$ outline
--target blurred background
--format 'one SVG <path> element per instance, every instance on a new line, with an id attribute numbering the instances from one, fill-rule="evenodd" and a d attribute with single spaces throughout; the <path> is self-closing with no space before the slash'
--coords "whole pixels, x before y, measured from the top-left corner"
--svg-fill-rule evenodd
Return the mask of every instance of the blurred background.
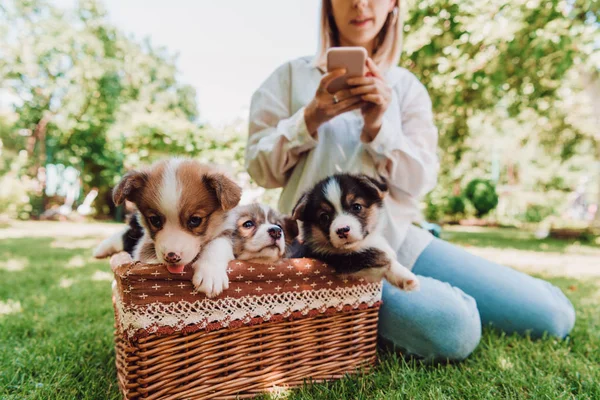
<path id="1" fill-rule="evenodd" d="M 184 155 L 229 166 L 244 189 L 244 202 L 259 200 L 275 205 L 280 191 L 259 189 L 243 170 L 249 100 L 254 90 L 284 61 L 316 52 L 320 0 L 50 0 L 0 0 L 0 399 L 119 399 L 112 337 L 114 320 L 108 260 L 94 260 L 91 249 L 110 234 L 120 230 L 127 210 L 114 206 L 109 193 L 125 171 L 167 156 Z M 474 254 L 549 280 L 567 294 L 577 309 L 577 323 L 570 339 L 560 342 L 494 335 L 487 330 L 478 350 L 466 363 L 432 369 L 386 357 L 376 373 L 361 380 L 348 379 L 328 390 L 320 386 L 290 398 L 337 398 L 347 389 L 355 397 L 402 398 L 467 398 L 491 396 L 497 398 L 599 398 L 600 299 L 600 80 L 600 0 L 402 0 L 405 28 L 404 53 L 400 64 L 415 74 L 429 90 L 440 135 L 441 170 L 437 187 L 422 200 L 423 217 L 433 232 Z"/>
<path id="2" fill-rule="evenodd" d="M 274 204 L 279 192 L 259 189 L 243 170 L 249 96 L 276 67 L 289 59 L 315 53 L 320 0 L 205 1 L 29 0 L 3 0 L 0 8 L 0 214 L 5 224 L 18 220 L 123 220 L 124 210 L 114 207 L 109 192 L 125 171 L 164 157 L 181 154 L 231 166 L 245 189 L 245 201 L 259 200 Z M 441 224 L 523 227 L 542 237 L 567 235 L 588 238 L 600 223 L 600 59 L 599 2 L 591 0 L 543 1 L 532 0 L 484 1 L 411 0 L 402 2 L 405 19 L 405 41 L 401 65 L 414 73 L 429 89 L 440 134 L 441 172 L 437 188 L 422 201 L 425 220 Z"/>

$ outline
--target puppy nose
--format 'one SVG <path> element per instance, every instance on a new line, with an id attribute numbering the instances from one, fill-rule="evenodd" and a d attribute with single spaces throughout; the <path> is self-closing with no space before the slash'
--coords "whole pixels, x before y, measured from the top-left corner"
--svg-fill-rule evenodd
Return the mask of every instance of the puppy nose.
<path id="1" fill-rule="evenodd" d="M 276 226 L 268 229 L 268 232 L 271 238 L 276 239 L 277 239 L 281 238 L 282 234 L 282 230 L 280 227 Z"/>
<path id="2" fill-rule="evenodd" d="M 180 261 L 181 260 L 181 256 L 178 254 L 173 252 L 169 252 L 165 257 L 165 260 L 169 263 L 176 263 Z"/>
<path id="3" fill-rule="evenodd" d="M 345 226 L 336 230 L 336 232 L 339 238 L 347 238 L 350 230 L 350 228 L 349 226 Z"/>

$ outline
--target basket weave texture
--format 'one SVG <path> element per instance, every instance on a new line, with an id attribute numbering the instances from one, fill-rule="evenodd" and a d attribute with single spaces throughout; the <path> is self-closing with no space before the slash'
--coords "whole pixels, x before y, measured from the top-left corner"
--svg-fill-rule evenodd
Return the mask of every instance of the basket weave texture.
<path id="1" fill-rule="evenodd" d="M 230 280 L 229 289 L 216 298 L 209 299 L 194 290 L 191 281 L 192 271 L 171 275 L 163 265 L 134 263 L 116 267 L 113 289 L 113 302 L 115 310 L 115 330 L 116 360 L 119 386 L 125 398 L 168 399 L 205 399 L 248 398 L 264 392 L 300 385 L 306 380 L 321 381 L 339 378 L 360 368 L 369 368 L 375 361 L 377 324 L 381 293 L 381 284 L 348 279 L 336 275 L 332 269 L 318 261 L 307 259 L 288 259 L 272 265 L 234 261 L 229 264 L 228 273 Z"/>

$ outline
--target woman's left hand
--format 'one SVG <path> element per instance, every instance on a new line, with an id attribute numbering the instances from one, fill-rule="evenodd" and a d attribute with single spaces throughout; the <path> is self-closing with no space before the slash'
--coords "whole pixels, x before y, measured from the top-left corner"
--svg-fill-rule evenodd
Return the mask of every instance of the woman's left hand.
<path id="1" fill-rule="evenodd" d="M 392 90 L 386 82 L 381 72 L 371 58 L 367 58 L 367 67 L 370 73 L 363 77 L 350 78 L 347 81 L 353 88 L 349 90 L 351 95 L 360 95 L 364 103 L 361 110 L 364 120 L 364 126 L 361 138 L 362 142 L 369 142 L 375 139 L 382 125 L 383 116 L 391 101 L 392 95 Z"/>

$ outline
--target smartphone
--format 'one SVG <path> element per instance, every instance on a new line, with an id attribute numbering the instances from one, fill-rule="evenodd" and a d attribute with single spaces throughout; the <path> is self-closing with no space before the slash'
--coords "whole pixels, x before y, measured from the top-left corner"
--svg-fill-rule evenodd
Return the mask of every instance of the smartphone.
<path id="1" fill-rule="evenodd" d="M 350 88 L 346 82 L 349 77 L 365 76 L 366 70 L 366 60 L 368 55 L 366 49 L 359 46 L 357 47 L 333 47 L 329 49 L 326 54 L 327 60 L 327 71 L 329 72 L 335 69 L 342 68 L 346 68 L 346 74 L 336 79 L 328 85 L 328 91 L 332 94 L 340 90 Z"/>

